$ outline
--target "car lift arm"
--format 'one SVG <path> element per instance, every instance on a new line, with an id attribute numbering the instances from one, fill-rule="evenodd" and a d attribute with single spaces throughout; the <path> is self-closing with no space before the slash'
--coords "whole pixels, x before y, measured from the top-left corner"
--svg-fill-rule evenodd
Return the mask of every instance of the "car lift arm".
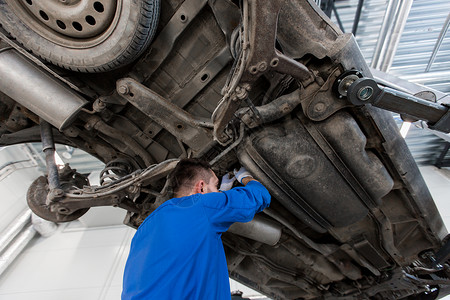
<path id="1" fill-rule="evenodd" d="M 337 80 L 340 85 L 338 89 L 339 96 L 346 96 L 351 103 L 357 106 L 369 104 L 387 110 L 405 115 L 414 121 L 421 120 L 425 120 L 431 129 L 446 133 L 450 133 L 450 105 L 431 102 L 406 93 L 398 90 L 380 86 L 371 78 L 363 77 L 355 79 L 355 75 L 350 75 L 341 77 Z"/>

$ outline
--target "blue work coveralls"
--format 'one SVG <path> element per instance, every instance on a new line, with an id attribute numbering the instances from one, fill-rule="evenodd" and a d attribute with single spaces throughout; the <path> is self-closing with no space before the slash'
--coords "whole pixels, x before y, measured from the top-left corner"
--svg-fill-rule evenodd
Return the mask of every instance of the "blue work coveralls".
<path id="1" fill-rule="evenodd" d="M 123 282 L 122 300 L 161 299 L 183 300 L 188 299 L 222 300 L 231 298 L 227 265 L 221 235 L 235 222 L 247 222 L 252 220 L 255 213 L 260 212 L 270 204 L 270 195 L 264 186 L 256 181 L 251 181 L 244 187 L 237 187 L 228 191 L 216 193 L 198 194 L 168 200 L 155 210 L 139 227 L 132 241 L 129 256 L 125 268 Z"/>

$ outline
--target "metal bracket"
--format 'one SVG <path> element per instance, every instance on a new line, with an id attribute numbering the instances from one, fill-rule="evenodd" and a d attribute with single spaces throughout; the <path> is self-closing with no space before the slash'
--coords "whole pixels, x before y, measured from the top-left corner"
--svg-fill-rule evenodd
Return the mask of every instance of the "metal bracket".
<path id="1" fill-rule="evenodd" d="M 241 100 L 247 98 L 248 94 L 252 87 L 259 77 L 271 70 L 281 73 L 290 75 L 294 78 L 306 85 L 314 81 L 314 75 L 310 72 L 306 66 L 284 55 L 275 48 L 279 11 L 286 0 L 246 0 L 243 4 L 242 28 L 241 37 L 242 41 L 241 52 L 238 61 L 230 79 L 224 89 L 224 97 L 213 114 L 214 130 L 214 137 L 222 144 L 226 144 L 229 137 L 224 133 L 227 123 L 229 122 L 240 105 Z"/>
<path id="2" fill-rule="evenodd" d="M 191 148 L 195 156 L 199 156 L 209 150 L 214 144 L 211 131 L 205 128 L 212 127 L 212 124 L 194 117 L 181 108 L 177 106 L 135 80 L 130 78 L 124 78 L 117 81 L 117 89 L 118 93 L 133 105 L 173 135 Z"/>

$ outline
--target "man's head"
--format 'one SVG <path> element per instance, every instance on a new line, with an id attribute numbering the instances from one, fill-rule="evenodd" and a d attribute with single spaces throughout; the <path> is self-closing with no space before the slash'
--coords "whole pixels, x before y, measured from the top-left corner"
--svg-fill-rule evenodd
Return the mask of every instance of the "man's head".
<path id="1" fill-rule="evenodd" d="M 175 197 L 181 197 L 199 193 L 203 193 L 218 192 L 218 185 L 219 181 L 207 162 L 197 159 L 181 159 L 170 176 Z"/>

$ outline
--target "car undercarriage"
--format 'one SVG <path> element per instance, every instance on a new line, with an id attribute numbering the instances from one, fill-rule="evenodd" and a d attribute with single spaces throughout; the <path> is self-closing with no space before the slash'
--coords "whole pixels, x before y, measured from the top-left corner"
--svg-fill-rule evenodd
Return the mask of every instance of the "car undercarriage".
<path id="1" fill-rule="evenodd" d="M 125 224 L 137 228 L 150 213 L 171 196 L 171 187 L 167 177 L 180 158 L 198 157 L 208 161 L 219 177 L 242 165 L 267 187 L 272 196 L 272 204 L 248 225 L 236 224 L 222 236 L 230 277 L 274 299 L 433 299 L 448 293 L 449 278 L 447 230 L 415 163 L 388 110 L 399 112 L 411 120 L 424 120 L 434 129 L 449 133 L 449 106 L 434 103 L 381 86 L 376 83 L 352 35 L 342 33 L 313 1 L 299 0 L 215 0 L 63 1 L 0 0 L 0 145 L 42 141 L 49 175 L 40 177 L 28 189 L 27 200 L 34 213 L 49 221 L 64 222 L 76 220 L 94 206 L 115 206 L 127 210 Z M 55 143 L 77 147 L 105 162 L 99 186 L 90 186 L 86 176 L 66 166 L 58 170 L 53 159 Z"/>

